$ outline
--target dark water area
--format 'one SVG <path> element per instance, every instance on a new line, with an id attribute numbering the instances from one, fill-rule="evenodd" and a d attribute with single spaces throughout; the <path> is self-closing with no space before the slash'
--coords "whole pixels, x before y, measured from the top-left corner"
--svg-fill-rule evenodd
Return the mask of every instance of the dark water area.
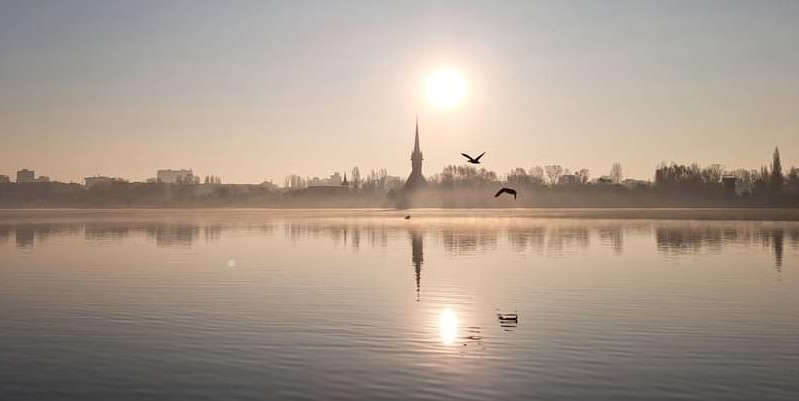
<path id="1" fill-rule="evenodd" d="M 196 210 L 83 211 L 0 211 L 0 400 L 218 400 L 222 399 L 505 400 L 796 400 L 799 394 L 799 222 L 757 220 L 757 213 L 720 210 L 640 212 L 563 211 L 325 210 L 308 211 Z M 498 314 L 518 314 L 518 319 L 499 319 Z"/>

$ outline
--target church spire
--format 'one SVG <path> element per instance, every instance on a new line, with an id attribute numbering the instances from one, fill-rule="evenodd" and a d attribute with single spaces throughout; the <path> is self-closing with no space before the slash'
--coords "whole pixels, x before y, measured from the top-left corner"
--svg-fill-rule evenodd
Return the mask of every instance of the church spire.
<path id="1" fill-rule="evenodd" d="M 419 134 L 418 117 L 417 115 L 416 121 L 414 145 L 414 149 L 411 155 L 411 163 L 412 171 L 405 185 L 405 189 L 414 189 L 427 185 L 427 182 L 422 174 L 422 170 L 423 156 L 420 147 Z"/>
<path id="2" fill-rule="evenodd" d="M 415 140 L 414 145 L 414 153 L 421 153 L 420 149 L 419 138 L 419 137 L 418 114 L 416 117 Z"/>

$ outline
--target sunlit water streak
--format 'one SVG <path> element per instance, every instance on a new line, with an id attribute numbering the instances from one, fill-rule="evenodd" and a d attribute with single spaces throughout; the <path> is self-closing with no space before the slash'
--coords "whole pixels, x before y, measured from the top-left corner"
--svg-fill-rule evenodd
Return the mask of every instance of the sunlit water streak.
<path id="1" fill-rule="evenodd" d="M 440 328 L 441 342 L 446 345 L 452 345 L 456 340 L 458 333 L 458 321 L 456 316 L 452 309 L 449 308 L 442 310 L 439 324 Z"/>
<path id="2" fill-rule="evenodd" d="M 665 399 L 786 400 L 798 398 L 799 354 L 799 223 L 542 219 L 512 213 L 415 211 L 411 222 L 392 212 L 139 211 L 58 213 L 18 216 L 0 214 L 0 396 L 2 400 L 53 399 L 96 400 L 119 399 L 569 399 Z M 501 321 L 497 313 L 519 313 L 519 322 Z"/>

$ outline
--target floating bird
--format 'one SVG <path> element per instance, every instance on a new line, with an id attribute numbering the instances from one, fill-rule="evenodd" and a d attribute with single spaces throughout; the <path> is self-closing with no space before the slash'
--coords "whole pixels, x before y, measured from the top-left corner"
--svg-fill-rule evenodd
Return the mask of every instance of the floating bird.
<path id="1" fill-rule="evenodd" d="M 487 152 L 483 152 L 483 153 L 476 157 L 477 158 L 472 158 L 472 157 L 465 153 L 461 153 L 462 155 L 468 159 L 467 162 L 473 164 L 480 164 L 480 161 L 481 157 Z"/>
<path id="2" fill-rule="evenodd" d="M 516 190 L 511 188 L 503 187 L 495 194 L 495 198 L 496 198 L 505 193 L 510 194 L 508 195 L 513 195 L 514 199 L 515 200 L 517 196 L 517 192 Z"/>
<path id="3" fill-rule="evenodd" d="M 498 320 L 500 320 L 500 322 L 507 322 L 509 321 L 514 322 L 518 322 L 518 313 L 498 313 L 497 316 Z"/>
<path id="4" fill-rule="evenodd" d="M 407 215 L 403 218 L 406 220 L 410 220 L 411 218 L 411 216 L 409 215 Z"/>

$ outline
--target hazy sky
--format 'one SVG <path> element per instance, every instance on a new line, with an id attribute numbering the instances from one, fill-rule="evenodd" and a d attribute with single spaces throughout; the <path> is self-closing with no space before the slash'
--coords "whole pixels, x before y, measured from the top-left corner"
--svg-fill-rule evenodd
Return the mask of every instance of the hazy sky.
<path id="1" fill-rule="evenodd" d="M 217 174 L 226 182 L 259 182 L 269 178 L 280 184 L 285 175 L 324 176 L 358 165 L 363 172 L 381 167 L 404 177 L 409 173 L 415 113 L 419 115 L 425 174 L 437 173 L 444 165 L 463 162 L 459 154 L 486 151 L 485 166 L 502 174 L 517 166 L 560 164 L 570 169 L 588 168 L 593 176 L 607 174 L 613 161 L 622 162 L 625 175 L 649 179 L 658 161 L 714 163 L 755 168 L 768 163 L 774 146 L 780 145 L 784 165 L 799 165 L 799 1 L 521 1 L 517 2 L 255 1 L 0 1 L 0 174 L 12 175 L 23 166 L 64 181 L 100 174 L 140 180 L 153 176 L 158 168 L 192 168 L 200 175 Z M 443 65 L 459 70 L 468 82 L 465 101 L 451 110 L 439 110 L 424 100 L 425 76 Z"/>

